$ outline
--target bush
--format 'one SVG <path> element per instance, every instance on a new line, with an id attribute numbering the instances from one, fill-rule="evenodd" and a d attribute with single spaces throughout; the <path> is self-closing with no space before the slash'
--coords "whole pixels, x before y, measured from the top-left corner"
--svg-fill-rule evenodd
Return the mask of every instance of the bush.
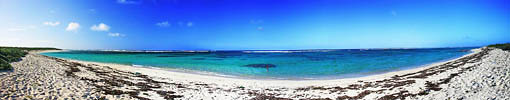
<path id="1" fill-rule="evenodd" d="M 487 47 L 493 47 L 508 51 L 510 51 L 510 43 L 507 43 L 503 44 L 496 44 L 490 45 Z"/>
<path id="2" fill-rule="evenodd" d="M 13 62 L 21 60 L 21 56 L 22 57 L 27 54 L 26 52 L 20 49 L 12 48 L 0 48 L 0 55 L 4 56 L 2 57 L 5 58 L 7 62 Z"/>
<path id="3" fill-rule="evenodd" d="M 21 56 L 22 57 L 27 53 L 22 50 L 14 48 L 0 48 L 0 70 L 7 69 L 12 69 L 12 66 L 8 63 L 17 61 L 21 60 Z"/>
<path id="4" fill-rule="evenodd" d="M 8 69 L 12 69 L 12 66 L 8 63 L 13 62 L 20 61 L 22 57 L 24 57 L 27 53 L 28 55 L 27 51 L 36 50 L 59 50 L 61 49 L 53 48 L 34 48 L 16 47 L 0 47 L 0 70 Z"/>
<path id="5" fill-rule="evenodd" d="M 12 69 L 12 66 L 6 61 L 2 59 L 0 59 L 0 70 L 7 69 Z"/>
<path id="6" fill-rule="evenodd" d="M 2 55 L 0 53 L 0 60 L 7 61 L 8 61 L 8 59 Z"/>

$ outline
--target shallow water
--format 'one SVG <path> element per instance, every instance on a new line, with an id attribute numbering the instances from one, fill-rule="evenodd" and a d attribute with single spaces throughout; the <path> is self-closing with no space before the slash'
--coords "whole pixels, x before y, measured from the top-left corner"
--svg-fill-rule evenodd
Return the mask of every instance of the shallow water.
<path id="1" fill-rule="evenodd" d="M 356 77 L 412 68 L 432 63 L 456 58 L 469 53 L 471 48 L 435 48 L 431 49 L 347 49 L 325 50 L 301 50 L 279 51 L 219 51 L 197 52 L 173 51 L 159 52 L 109 51 L 75 51 L 55 52 L 41 53 L 44 55 L 63 58 L 87 61 L 124 64 L 129 65 L 177 69 L 191 70 L 201 72 L 211 72 L 217 74 L 241 77 L 261 78 L 292 79 L 328 79 L 335 78 Z"/>

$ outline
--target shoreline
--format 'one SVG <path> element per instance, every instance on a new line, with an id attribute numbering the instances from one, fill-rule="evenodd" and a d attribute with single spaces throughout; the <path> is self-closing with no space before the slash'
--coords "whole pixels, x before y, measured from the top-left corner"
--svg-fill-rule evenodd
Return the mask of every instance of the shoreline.
<path id="1" fill-rule="evenodd" d="M 398 75 L 411 73 L 423 70 L 432 67 L 443 64 L 463 58 L 469 56 L 473 55 L 482 51 L 478 49 L 472 49 L 472 52 L 457 58 L 446 61 L 433 63 L 420 67 L 402 70 L 396 71 L 392 71 L 379 74 L 364 76 L 360 77 L 344 78 L 336 79 L 314 80 L 291 80 L 269 79 L 263 79 L 241 78 L 235 78 L 219 76 L 204 74 L 206 75 L 186 72 L 181 72 L 177 70 L 173 69 L 138 67 L 121 64 L 111 63 L 105 63 L 97 62 L 85 61 L 70 59 L 64 59 L 65 60 L 73 62 L 81 63 L 85 65 L 92 64 L 103 66 L 108 66 L 115 69 L 120 70 L 131 72 L 137 72 L 146 75 L 155 77 L 168 78 L 173 78 L 173 80 L 185 81 L 206 83 L 207 84 L 214 84 L 231 85 L 233 84 L 241 86 L 252 86 L 256 88 L 279 87 L 294 88 L 310 86 L 330 86 L 339 85 L 344 86 L 355 83 L 359 81 L 372 81 L 390 78 L 393 76 Z M 264 86 L 258 86 L 258 84 L 264 84 Z M 167 77 L 169 76 L 178 76 L 176 77 Z M 57 58 L 62 59 L 64 58 Z"/>
<path id="2" fill-rule="evenodd" d="M 239 79 L 179 72 L 123 65 L 62 59 L 41 55 L 36 52 L 31 52 L 19 62 L 13 62 L 14 72 L 0 72 L 1 87 L 0 92 L 0 99 L 16 99 L 25 98 L 48 99 L 63 98 L 86 99 L 124 99 L 128 100 L 135 99 L 165 99 L 169 100 L 178 99 L 214 99 L 223 100 L 232 99 L 255 100 L 278 99 L 288 100 L 293 99 L 303 99 L 307 100 L 314 99 L 375 99 L 379 100 L 398 99 L 471 99 L 475 98 L 482 99 L 510 99 L 510 74 L 510 52 L 497 49 L 485 48 L 474 49 L 472 53 L 448 61 L 435 63 L 422 67 L 361 77 L 326 80 L 271 80 L 249 79 Z M 493 78 L 486 78 L 488 76 Z"/>
<path id="3" fill-rule="evenodd" d="M 406 68 L 400 68 L 394 69 L 390 71 L 372 72 L 366 72 L 355 74 L 346 74 L 339 76 L 327 76 L 316 78 L 288 78 L 268 77 L 248 76 L 244 76 L 230 75 L 213 72 L 202 71 L 186 69 L 168 68 L 164 68 L 149 66 L 142 66 L 144 65 L 136 66 L 126 64 L 122 64 L 102 62 L 98 62 L 78 60 L 74 59 L 62 58 L 58 58 L 61 59 L 76 62 L 88 64 L 95 64 L 111 66 L 116 66 L 115 68 L 119 69 L 123 69 L 125 66 L 128 70 L 125 71 L 137 71 L 132 69 L 146 69 L 156 71 L 167 71 L 170 73 L 176 73 L 187 74 L 200 75 L 203 77 L 212 77 L 227 78 L 245 80 L 250 80 L 273 81 L 277 80 L 286 81 L 324 81 L 331 80 L 342 81 L 342 79 L 357 79 L 359 78 L 364 79 L 375 76 L 379 75 L 388 76 L 392 76 L 397 74 L 408 73 L 421 70 L 433 66 L 442 64 L 462 58 L 476 53 L 480 51 L 480 48 L 470 49 L 469 53 L 461 56 L 443 60 L 422 65 L 405 67 Z M 39 53 L 54 52 L 62 52 L 67 50 L 51 50 L 47 51 L 38 51 L 34 53 L 43 55 Z M 383 75 L 385 74 L 391 74 L 389 75 Z M 161 76 L 160 74 L 156 76 Z M 387 76 L 383 78 L 388 78 Z M 377 77 L 380 78 L 382 77 Z"/>

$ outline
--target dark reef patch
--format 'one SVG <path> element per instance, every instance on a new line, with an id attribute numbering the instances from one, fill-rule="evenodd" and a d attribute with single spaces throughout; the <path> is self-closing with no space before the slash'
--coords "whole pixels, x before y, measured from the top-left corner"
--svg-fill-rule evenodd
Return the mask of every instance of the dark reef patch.
<path id="1" fill-rule="evenodd" d="M 162 55 L 160 56 L 155 56 L 158 57 L 184 57 L 182 56 L 167 55 Z"/>
<path id="2" fill-rule="evenodd" d="M 205 58 L 192 58 L 192 60 L 205 60 Z"/>
<path id="3" fill-rule="evenodd" d="M 277 66 L 273 64 L 247 64 L 249 65 L 244 65 L 244 67 L 248 67 L 259 68 L 273 68 Z"/>

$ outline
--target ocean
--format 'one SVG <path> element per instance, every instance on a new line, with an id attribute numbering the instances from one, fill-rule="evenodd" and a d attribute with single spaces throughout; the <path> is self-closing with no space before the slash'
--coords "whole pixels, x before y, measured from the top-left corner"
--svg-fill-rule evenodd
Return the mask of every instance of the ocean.
<path id="1" fill-rule="evenodd" d="M 43 55 L 61 58 L 97 62 L 123 64 L 138 67 L 147 67 L 203 74 L 217 75 L 222 76 L 240 78 L 271 79 L 288 79 L 292 80 L 323 79 L 332 79 L 358 77 L 414 68 L 434 63 L 457 58 L 469 53 L 472 48 L 422 48 L 418 49 L 338 49 L 316 50 L 249 50 L 245 51 L 241 50 L 221 51 L 111 51 L 89 50 L 72 50 L 60 52 L 54 52 L 40 53 Z"/>

